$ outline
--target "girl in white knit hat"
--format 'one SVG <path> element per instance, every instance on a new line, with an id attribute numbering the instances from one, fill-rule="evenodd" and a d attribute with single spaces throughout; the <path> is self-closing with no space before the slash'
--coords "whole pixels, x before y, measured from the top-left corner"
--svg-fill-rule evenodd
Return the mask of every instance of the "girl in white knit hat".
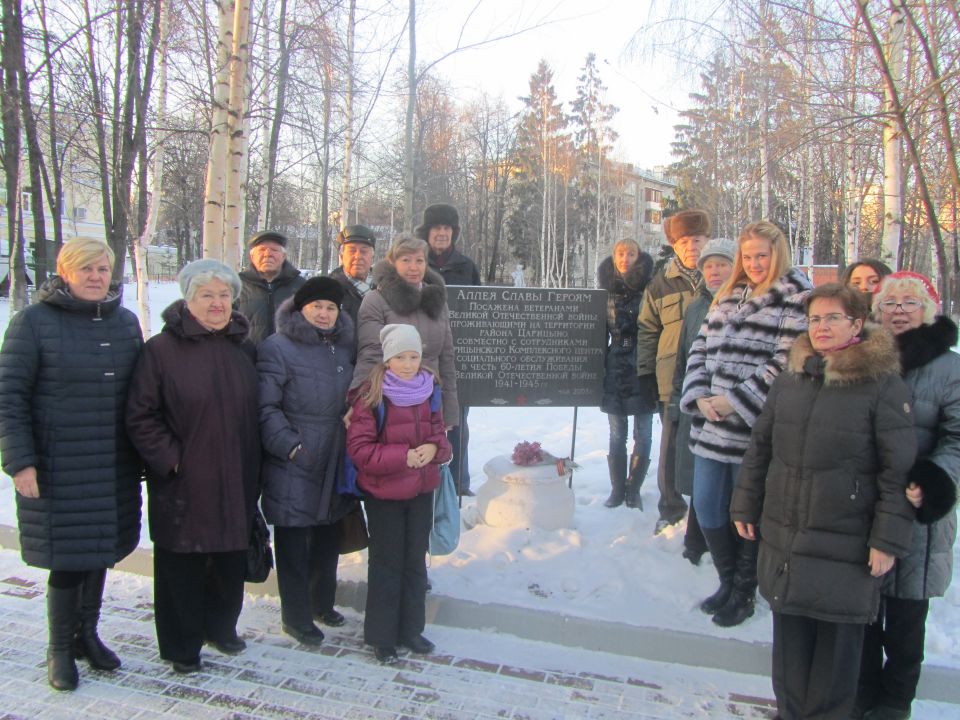
<path id="1" fill-rule="evenodd" d="M 432 493 L 440 484 L 439 466 L 451 460 L 452 451 L 446 438 L 439 383 L 431 371 L 421 366 L 422 342 L 415 326 L 389 323 L 379 332 L 384 362 L 375 366 L 357 394 L 347 435 L 347 448 L 357 471 L 357 485 L 364 491 L 369 533 L 367 597 L 363 638 L 374 647 L 377 659 L 386 665 L 398 662 L 397 647 L 402 646 L 417 654 L 431 653 L 435 645 L 423 636 L 427 582 L 426 560 L 433 517 Z"/>

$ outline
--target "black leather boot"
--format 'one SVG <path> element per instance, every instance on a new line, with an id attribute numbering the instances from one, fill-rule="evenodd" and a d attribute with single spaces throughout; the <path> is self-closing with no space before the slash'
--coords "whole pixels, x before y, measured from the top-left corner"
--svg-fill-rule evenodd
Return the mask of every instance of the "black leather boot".
<path id="1" fill-rule="evenodd" d="M 733 590 L 737 559 L 737 541 L 729 524 L 719 528 L 701 528 L 719 577 L 720 585 L 715 593 L 701 602 L 700 607 L 702 611 L 708 614 L 714 614 L 724 607 L 731 595 Z"/>
<path id="2" fill-rule="evenodd" d="M 106 573 L 106 569 L 88 571 L 83 582 L 80 602 L 79 625 L 74 646 L 74 653 L 76 658 L 86 658 L 91 667 L 99 670 L 112 671 L 121 667 L 121 662 L 117 655 L 100 641 L 97 631 L 101 608 Z"/>
<path id="3" fill-rule="evenodd" d="M 713 622 L 722 627 L 731 627 L 739 625 L 754 614 L 755 597 L 757 585 L 757 557 L 759 545 L 759 540 L 752 541 L 741 539 L 737 555 L 736 568 L 732 592 L 726 604 L 714 614 Z"/>
<path id="4" fill-rule="evenodd" d="M 625 503 L 629 508 L 635 508 L 643 510 L 643 505 L 640 496 L 640 490 L 650 465 L 650 458 L 643 458 L 639 455 L 633 454 L 630 459 L 629 473 L 626 480 Z"/>
<path id="5" fill-rule="evenodd" d="M 607 456 L 609 472 L 611 484 L 611 491 L 610 495 L 603 505 L 609 508 L 614 508 L 623 504 L 625 496 L 625 487 L 627 466 L 626 456 L 625 452 Z"/>
<path id="6" fill-rule="evenodd" d="M 78 621 L 81 586 L 66 588 L 59 588 L 48 585 L 47 589 L 48 639 L 47 661 L 48 681 L 52 688 L 62 691 L 71 691 L 76 689 L 78 684 L 78 673 L 73 654 L 73 641 Z"/>

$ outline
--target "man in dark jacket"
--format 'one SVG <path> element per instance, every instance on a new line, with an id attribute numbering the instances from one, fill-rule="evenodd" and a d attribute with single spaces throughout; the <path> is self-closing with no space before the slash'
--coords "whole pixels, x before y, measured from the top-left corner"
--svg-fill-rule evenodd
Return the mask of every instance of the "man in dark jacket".
<path id="1" fill-rule="evenodd" d="M 338 234 L 336 239 L 339 249 L 340 266 L 331 272 L 330 276 L 340 284 L 344 291 L 341 309 L 349 315 L 355 328 L 357 323 L 358 311 L 364 295 L 375 287 L 368 277 L 374 260 L 375 234 L 371 229 L 363 225 L 352 225 L 343 228 Z"/>
<path id="2" fill-rule="evenodd" d="M 234 307 L 249 320 L 249 339 L 258 345 L 264 339 L 275 332 L 275 314 L 280 304 L 295 293 L 305 281 L 298 270 L 286 259 L 287 237 L 276 231 L 266 230 L 253 234 L 248 243 L 250 266 L 239 273 L 242 284 L 242 292 Z"/>
<path id="3" fill-rule="evenodd" d="M 681 327 L 686 309 L 696 296 L 702 283 L 702 277 L 697 267 L 700 251 L 707 240 L 711 230 L 709 218 L 703 210 L 685 210 L 665 219 L 664 231 L 677 256 L 657 273 L 647 287 L 638 318 L 637 351 L 637 372 L 642 386 L 659 400 L 662 427 L 658 479 L 660 498 L 658 505 L 659 517 L 655 527 L 655 535 L 684 518 L 687 508 L 686 503 L 676 487 L 675 469 L 676 455 L 675 433 L 677 424 L 671 421 L 667 409 L 671 394 Z"/>
<path id="4" fill-rule="evenodd" d="M 421 225 L 414 230 L 416 236 L 426 241 L 429 245 L 428 260 L 429 267 L 441 275 L 446 285 L 480 286 L 481 282 L 479 271 L 475 263 L 468 257 L 456 250 L 455 245 L 460 233 L 459 215 L 456 208 L 449 204 L 437 203 L 429 206 L 424 210 Z M 454 452 L 450 468 L 460 493 L 471 497 L 468 455 L 469 429 L 467 423 L 468 406 L 461 406 L 461 423 L 449 432 L 449 439 Z M 467 468 L 461 475 L 460 467 Z"/>

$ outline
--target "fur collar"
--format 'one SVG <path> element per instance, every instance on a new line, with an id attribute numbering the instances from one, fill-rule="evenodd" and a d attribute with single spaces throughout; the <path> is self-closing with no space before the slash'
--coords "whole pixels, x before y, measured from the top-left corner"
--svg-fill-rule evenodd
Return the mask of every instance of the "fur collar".
<path id="1" fill-rule="evenodd" d="M 900 370 L 899 359 L 892 336 L 877 325 L 867 325 L 861 335 L 861 342 L 820 358 L 813 349 L 808 334 L 804 334 L 797 338 L 791 349 L 788 364 L 789 371 L 798 374 L 818 375 L 822 373 L 825 385 L 849 385 L 876 380 L 886 375 L 899 374 Z"/>
<path id="2" fill-rule="evenodd" d="M 400 277 L 393 265 L 382 259 L 373 267 L 373 278 L 376 289 L 392 309 L 400 315 L 407 316 L 421 309 L 432 319 L 437 319 L 446 306 L 446 288 L 442 277 L 436 272 L 428 268 L 425 275 L 422 288 L 418 289 Z"/>
<path id="3" fill-rule="evenodd" d="M 752 315 L 767 307 L 783 307 L 789 300 L 798 303 L 802 300 L 799 296 L 811 290 L 812 286 L 809 280 L 803 272 L 795 267 L 791 267 L 761 295 L 751 297 L 747 300 L 728 316 L 725 321 L 735 326 L 739 326 Z M 733 289 L 733 293 L 722 300 L 722 303 L 738 303 L 746 286 L 738 285 Z"/>
<path id="4" fill-rule="evenodd" d="M 653 259 L 647 252 L 641 252 L 637 261 L 625 276 L 621 276 L 615 268 L 612 257 L 608 257 L 603 260 L 598 269 L 598 284 L 600 288 L 617 295 L 639 295 L 643 293 L 653 274 Z"/>
<path id="5" fill-rule="evenodd" d="M 900 359 L 904 373 L 923 366 L 945 353 L 950 351 L 958 342 L 958 326 L 945 316 L 937 316 L 932 324 L 925 325 L 903 332 L 895 338 L 900 354 Z"/>
<path id="6" fill-rule="evenodd" d="M 307 321 L 301 312 L 297 311 L 294 306 L 294 297 L 284 301 L 278 309 L 276 316 L 276 324 L 277 332 L 296 342 L 311 345 L 318 345 L 329 342 L 334 345 L 352 348 L 354 341 L 354 326 L 349 314 L 342 311 L 338 314 L 336 324 L 332 330 L 322 333 Z"/>

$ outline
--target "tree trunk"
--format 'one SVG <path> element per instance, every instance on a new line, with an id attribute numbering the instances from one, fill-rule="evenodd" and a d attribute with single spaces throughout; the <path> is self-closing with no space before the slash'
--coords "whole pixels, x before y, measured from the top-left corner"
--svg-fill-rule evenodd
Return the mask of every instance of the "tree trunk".
<path id="1" fill-rule="evenodd" d="M 344 112 L 345 116 L 343 178 L 340 201 L 340 230 L 349 224 L 349 218 L 351 177 L 353 142 L 353 84 L 355 70 L 354 61 L 354 47 L 356 0 L 350 0 L 349 7 L 346 46 L 346 84 L 344 98 Z M 411 7 L 411 26 L 412 24 L 413 11 Z M 411 44 L 413 39 L 411 34 Z"/>
<path id="2" fill-rule="evenodd" d="M 22 39 L 18 32 L 22 25 L 19 14 L 20 6 L 19 0 L 3 0 L 2 36 L 2 82 L 0 102 L 3 124 L 3 160 L 7 198 L 6 212 L 7 218 L 7 235 L 9 243 L 9 259 L 8 292 L 13 314 L 27 305 L 25 257 L 20 206 L 20 181 L 19 162 L 21 151 L 20 94 L 18 64 L 23 62 Z"/>
<path id="3" fill-rule="evenodd" d="M 276 80 L 277 84 L 277 89 L 267 149 L 265 173 L 266 178 L 264 196 L 262 203 L 260 217 L 260 229 L 268 229 L 270 225 L 273 194 L 273 188 L 276 172 L 277 155 L 280 134 L 284 116 L 286 91 L 289 74 L 290 51 L 286 31 L 287 0 L 280 0 L 280 15 L 278 25 L 278 31 L 279 61 Z"/>
<path id="4" fill-rule="evenodd" d="M 242 256 L 244 216 L 246 189 L 246 164 L 249 132 L 246 109 L 247 83 L 247 72 L 249 53 L 250 0 L 237 0 L 233 31 L 233 43 L 230 64 L 230 83 L 228 125 L 228 147 L 222 258 L 224 263 L 235 269 L 240 269 Z"/>
<path id="5" fill-rule="evenodd" d="M 210 134 L 210 144 L 204 200 L 203 237 L 203 257 L 222 259 L 226 199 L 227 156 L 229 141 L 230 61 L 233 47 L 233 32 L 236 0 L 222 0 L 218 5 L 218 29 L 216 78 L 214 87 L 213 106 Z"/>
<path id="6" fill-rule="evenodd" d="M 43 38 L 45 65 L 49 97 L 47 105 L 48 113 L 47 117 L 49 146 L 49 151 L 53 169 L 51 189 L 50 173 L 44 172 L 44 184 L 48 197 L 48 204 L 51 209 L 54 245 L 54 256 L 58 255 L 63 243 L 64 188 L 63 183 L 63 174 L 66 157 L 65 150 L 60 150 L 59 135 L 58 108 L 55 100 L 57 84 L 51 55 L 50 34 L 46 25 L 46 9 L 45 0 L 41 0 L 38 19 L 41 24 Z"/>
<path id="7" fill-rule="evenodd" d="M 893 95 L 897 83 L 902 82 L 902 68 L 904 48 L 904 17 L 899 7 L 892 6 L 885 55 L 891 81 L 884 84 L 885 116 L 883 127 L 884 171 L 884 227 L 881 258 L 892 267 L 899 267 L 898 262 L 903 220 L 902 213 L 902 188 L 901 127 L 895 111 Z M 866 19 L 867 0 L 859 0 L 859 6 Z"/>
<path id="8" fill-rule="evenodd" d="M 410 232 L 413 227 L 415 183 L 413 136 L 414 115 L 417 95 L 416 52 L 416 15 L 415 0 L 409 0 L 409 14 L 408 18 L 409 32 L 409 53 L 407 73 L 408 91 L 405 121 L 404 174 L 404 230 Z"/>

